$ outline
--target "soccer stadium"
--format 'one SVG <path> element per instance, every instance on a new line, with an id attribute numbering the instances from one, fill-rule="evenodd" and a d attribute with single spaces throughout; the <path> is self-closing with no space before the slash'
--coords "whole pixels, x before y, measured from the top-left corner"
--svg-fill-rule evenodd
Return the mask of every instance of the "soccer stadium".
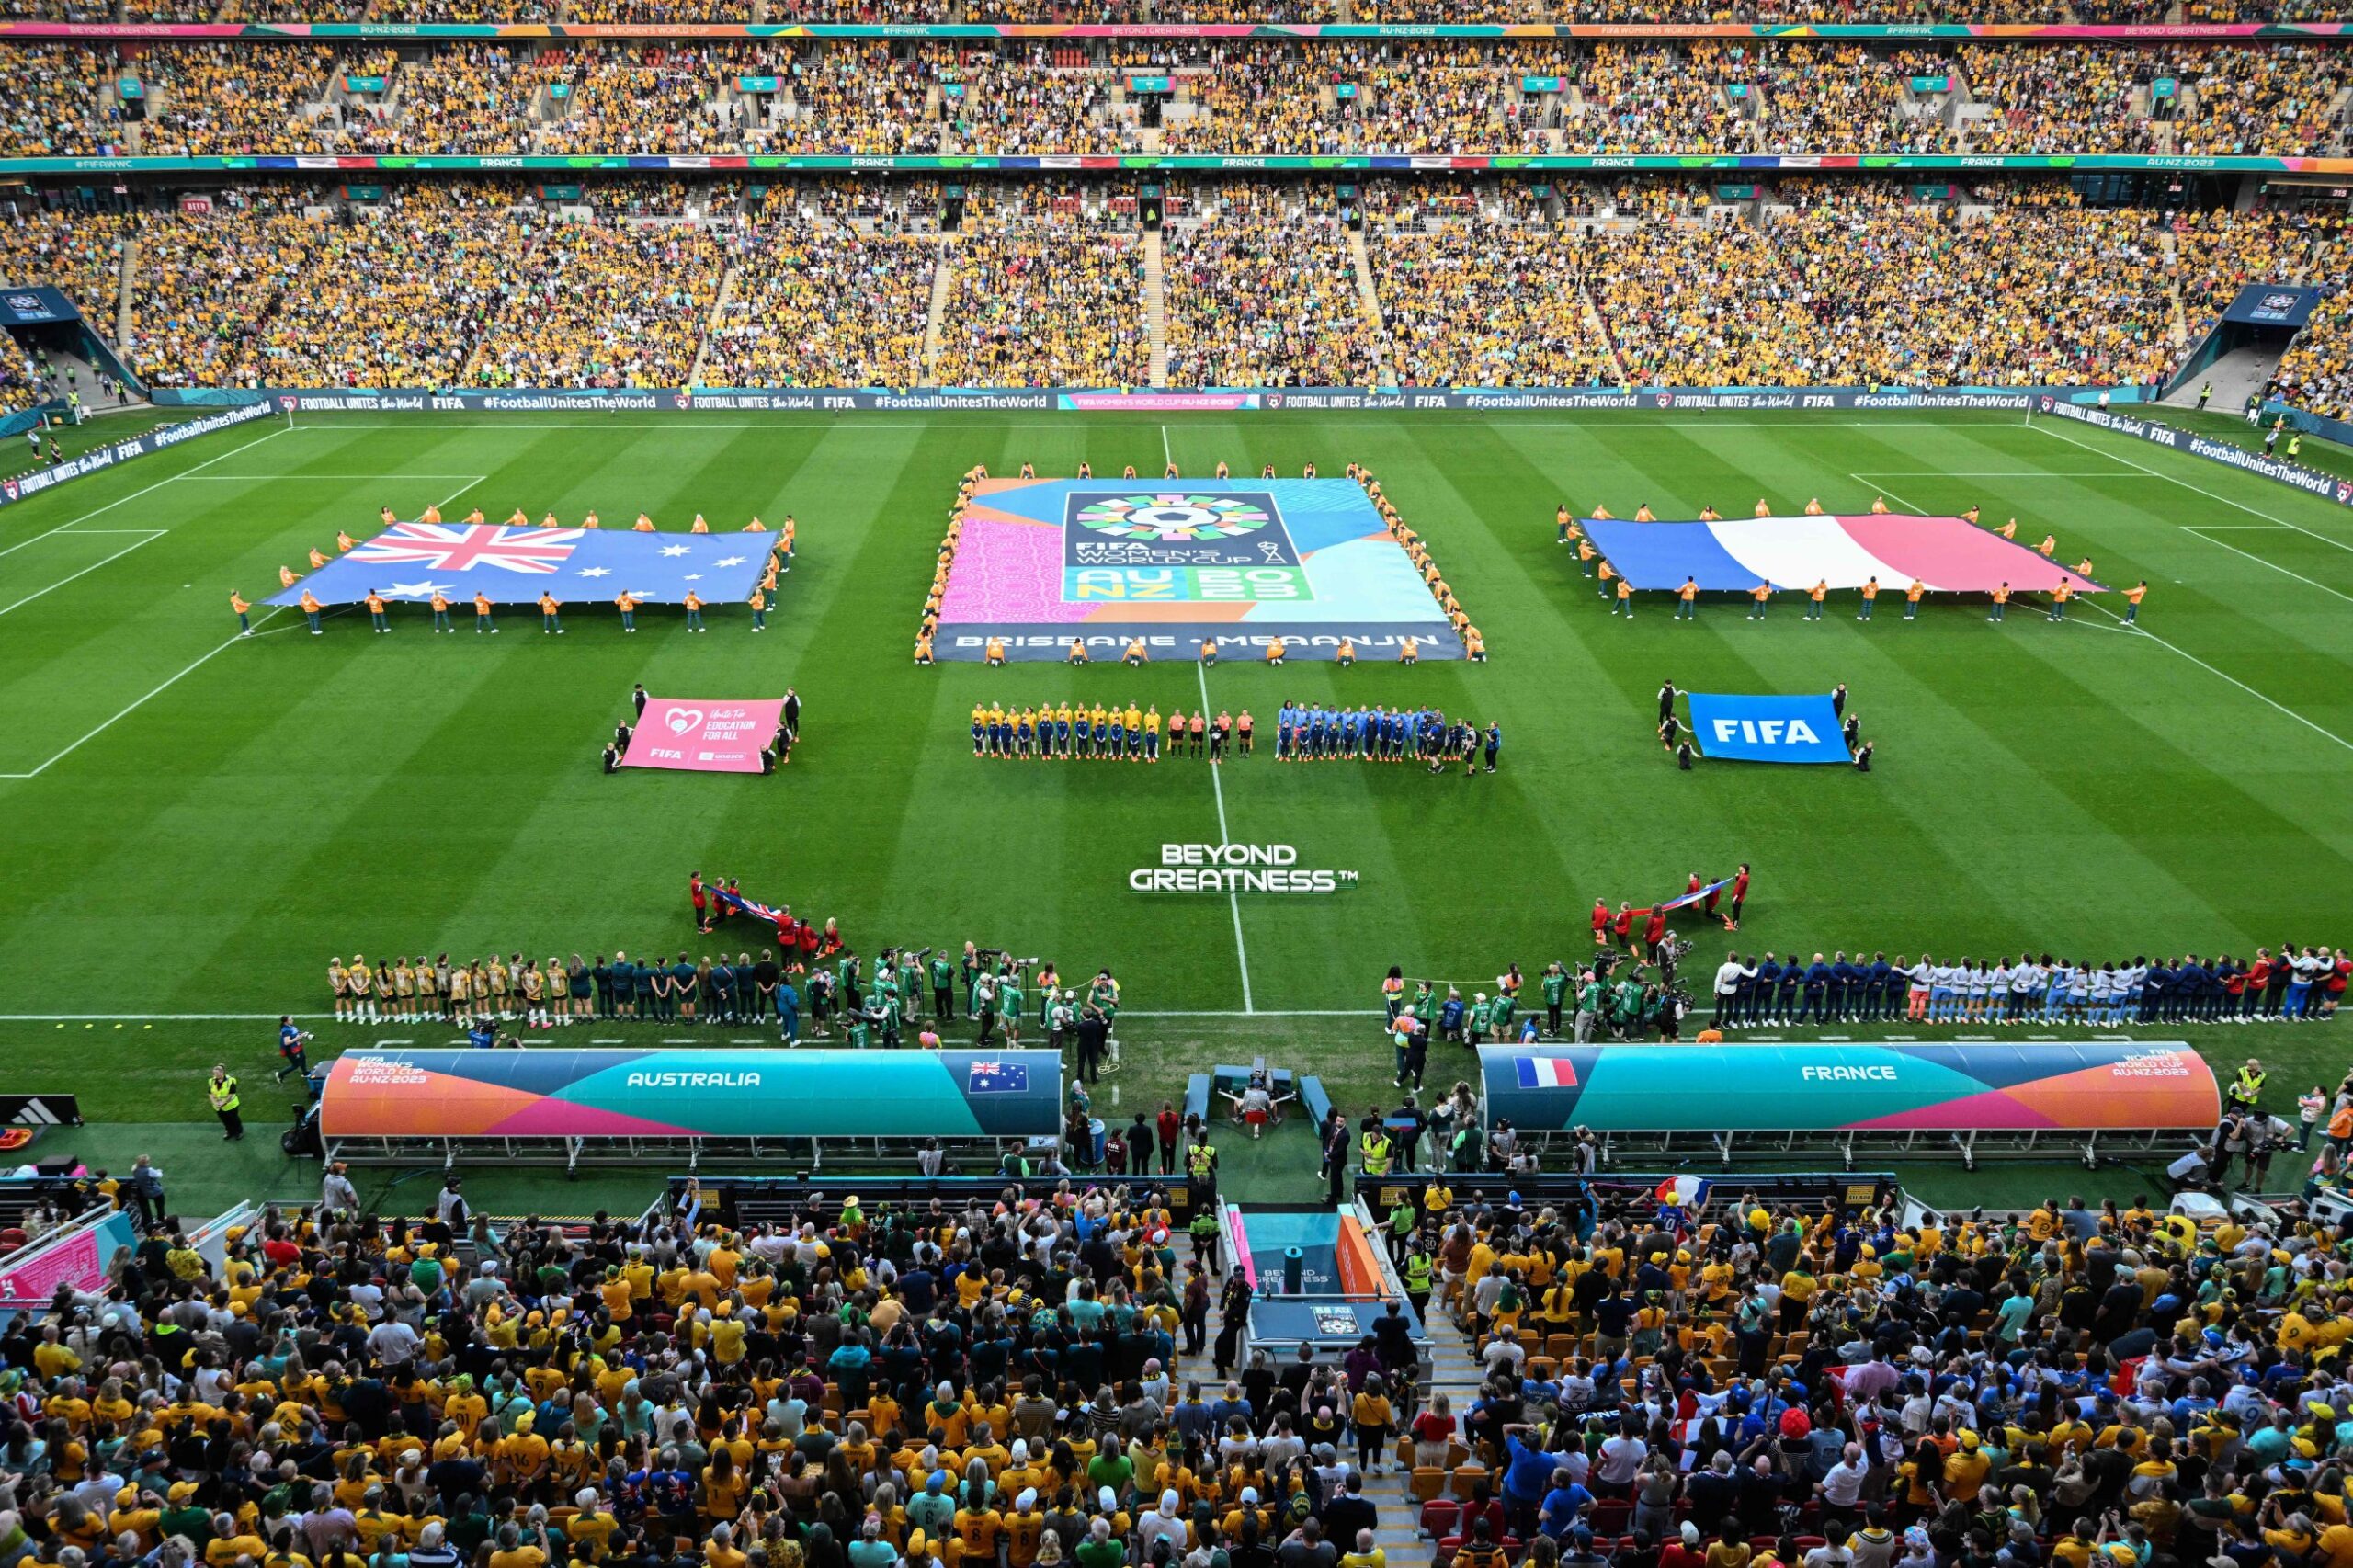
<path id="1" fill-rule="evenodd" d="M 0 31 L 0 1568 L 2353 1568 L 2353 1054 L 2341 1024 L 2353 930 L 2353 8 L 2302 0 L 6 0 Z"/>

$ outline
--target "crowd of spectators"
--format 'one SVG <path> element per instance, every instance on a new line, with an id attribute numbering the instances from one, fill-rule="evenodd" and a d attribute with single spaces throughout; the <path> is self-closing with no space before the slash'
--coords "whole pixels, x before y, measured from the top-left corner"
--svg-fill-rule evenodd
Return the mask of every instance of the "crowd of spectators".
<path id="1" fill-rule="evenodd" d="M 1433 231 L 1398 222 L 1367 237 L 1386 332 L 1387 368 L 1396 385 L 1577 385 L 1615 381 L 1607 346 L 1595 334 L 1574 273 L 1562 263 L 1565 239 L 1557 228 L 1478 218 L 1441 222 Z"/>
<path id="2" fill-rule="evenodd" d="M 345 125 L 345 141 L 353 152 L 478 155 L 511 154 L 526 151 L 530 140 L 525 121 L 549 73 L 536 67 L 529 52 L 499 44 L 469 43 L 439 47 L 409 56 L 394 67 L 392 85 L 397 87 L 396 113 L 347 111 Z"/>
<path id="3" fill-rule="evenodd" d="M 1776 385 L 1818 382 L 1826 345 L 1813 315 L 1798 302 L 1796 288 L 1764 234 L 1744 222 L 1707 226 L 1648 222 L 1631 235 L 1600 238 L 1574 254 L 1628 376 L 1637 383 Z"/>
<path id="4" fill-rule="evenodd" d="M 726 266 L 723 243 L 707 228 L 688 224 L 625 225 L 559 222 L 543 229 L 529 256 L 521 285 L 513 288 L 478 355 L 472 381 L 485 386 L 676 386 L 687 383 Z"/>
<path id="5" fill-rule="evenodd" d="M 2342 146 L 2345 127 L 2335 102 L 2350 77 L 2343 56 L 2333 51 L 2290 45 L 2274 48 L 2210 48 L 2188 51 L 2174 68 L 2181 73 L 2184 109 L 2172 120 L 2176 152 L 2202 154 L 2284 156 L 2331 153 Z"/>
<path id="6" fill-rule="evenodd" d="M 743 144 L 738 121 L 749 115 L 749 107 L 722 88 L 740 74 L 764 72 L 770 63 L 756 47 L 724 44 L 666 43 L 612 46 L 581 54 L 569 74 L 571 92 L 565 116 L 540 132 L 540 151 L 555 153 L 638 153 L 673 152 L 693 154 L 736 151 Z"/>
<path id="7" fill-rule="evenodd" d="M 324 45 L 282 41 L 266 46 L 199 43 L 150 51 L 137 64 L 152 107 L 140 146 L 146 154 L 231 155 L 244 153 L 298 154 L 320 151 L 319 140 L 304 110 L 324 99 L 336 63 L 334 50 Z"/>
<path id="8" fill-rule="evenodd" d="M 149 383 L 168 387 L 235 385 L 255 380 L 254 347 L 316 241 L 317 224 L 301 215 L 299 193 L 267 188 L 223 201 L 210 213 L 185 212 L 142 219 L 138 227 L 139 267 L 131 284 L 130 359 Z"/>
<path id="9" fill-rule="evenodd" d="M 2282 395 L 2316 408 L 2346 406 L 2347 222 L 2325 205 L 2168 210 L 2088 205 L 2064 183 L 2003 182 L 1924 193 L 1900 179 L 1815 176 L 1727 193 L 1695 180 L 1557 186 L 1519 178 L 1371 178 L 1358 193 L 1376 319 L 1333 190 L 1289 182 L 1233 181 L 1167 189 L 1163 277 L 1171 384 L 1359 384 L 1376 373 L 1421 383 L 1581 384 L 1617 374 L 1673 383 L 2144 384 L 2163 378 L 2250 282 L 2314 282 L 2330 291 L 2279 371 Z M 711 381 L 910 385 L 928 374 L 972 384 L 1140 384 L 1149 374 L 1144 261 L 1134 198 L 1075 176 L 973 181 L 964 188 L 961 233 L 941 242 L 938 182 L 813 176 L 770 187 L 747 206 L 741 182 L 650 177 L 592 185 L 575 199 L 594 219 L 567 223 L 525 182 L 414 181 L 372 200 L 293 187 L 232 187 L 205 208 L 118 216 L 20 210 L 0 224 L 0 281 L 58 281 L 103 328 L 113 319 L 127 240 L 139 240 L 130 291 L 131 360 L 160 385 L 419 383 L 458 380 L 471 363 L 486 381 L 665 384 L 694 364 L 723 271 L 740 278 L 710 341 Z M 938 321 L 931 314 L 936 261 L 950 268 Z M 924 366 L 926 328 L 935 329 L 939 362 Z"/>
<path id="10" fill-rule="evenodd" d="M 2326 153 L 2343 146 L 2347 129 L 2336 103 L 2353 75 L 2341 51 L 2320 44 L 1968 43 L 1951 51 L 1811 41 L 1321 40 L 1314 42 L 1182 39 L 1019 44 L 897 40 L 511 46 L 448 40 L 404 46 L 396 96 L 360 95 L 337 119 L 316 115 L 341 62 L 324 45 L 194 43 L 151 48 L 124 64 L 150 88 L 153 113 L 139 150 L 151 153 L 506 152 L 540 86 L 563 80 L 572 92 L 540 149 L 555 153 L 772 152 L 870 155 L 942 151 L 943 120 L 965 151 L 985 153 L 1462 152 L 1619 154 L 1847 152 Z M 0 77 L 0 131 L 21 154 L 90 151 L 123 138 L 109 55 L 75 45 L 7 45 L 12 71 Z M 1137 70 L 1175 74 L 1178 92 L 1156 141 L 1118 76 Z M 664 12 L 675 0 L 590 0 L 649 11 L 644 20 L 703 19 Z M 779 93 L 738 96 L 738 75 L 778 76 Z M 1522 74 L 1560 78 L 1563 95 L 1520 92 Z M 1911 77 L 1947 78 L 1949 90 L 1908 91 Z"/>
<path id="11" fill-rule="evenodd" d="M 905 386 L 919 384 L 938 245 L 929 238 L 870 238 L 848 227 L 794 221 L 763 225 L 736 244 L 739 280 L 718 315 L 708 350 L 704 380 L 711 385 Z"/>
<path id="12" fill-rule="evenodd" d="M 1183 153 L 1258 154 L 1283 149 L 1312 154 L 1337 153 L 1347 144 L 1338 103 L 1329 93 L 1338 73 L 1320 48 L 1245 42 L 1220 50 L 1216 57 L 1183 75 L 1183 99 L 1189 112 L 1167 117 L 1161 135 L 1164 151 Z"/>
<path id="13" fill-rule="evenodd" d="M 2112 153 L 2143 153 L 2158 150 L 2154 123 L 2131 107 L 2134 91 L 2164 74 L 2163 54 L 2154 49 L 2104 44 L 2063 44 L 2009 50 L 1966 43 L 1956 51 L 1974 103 L 1989 107 L 1988 117 L 1963 121 L 1968 148 L 1972 152 L 2010 154 L 2045 154 L 2079 151 Z"/>
<path id="14" fill-rule="evenodd" d="M 1353 259 L 1336 213 L 1306 210 L 1298 192 L 1231 182 L 1189 193 L 1204 221 L 1165 238 L 1164 250 L 1168 381 L 1175 385 L 1364 385 L 1370 380 L 1377 363 L 1378 334 L 1368 321 Z"/>
<path id="15" fill-rule="evenodd" d="M 2343 283 L 2353 272 L 2353 237 L 2341 227 L 2316 246 L 2309 277 L 2327 282 L 2330 290 L 2315 306 L 2304 328 L 2283 357 L 2276 373 L 2276 393 L 2284 400 L 2325 417 L 2353 421 L 2353 291 Z"/>
<path id="16" fill-rule="evenodd" d="M 1416 61 L 1397 61 L 1378 65 L 1370 74 L 1366 98 L 1360 97 L 1363 145 L 1369 152 L 1432 154 L 1461 150 L 1531 153 L 1551 153 L 1552 140 L 1525 119 L 1524 98 L 1515 91 L 1506 95 L 1504 73 L 1484 62 L 1470 67 L 1438 67 Z"/>
<path id="17" fill-rule="evenodd" d="M 1717 153 L 1745 152 L 1753 147 L 1750 119 L 1724 91 L 1728 82 L 1744 77 L 1742 51 L 1708 40 L 1690 40 L 1678 45 L 1597 43 L 1578 69 L 1579 108 L 1562 133 L 1562 151 L 1589 154 Z"/>
<path id="18" fill-rule="evenodd" d="M 10 51 L 10 74 L 0 91 L 0 156 L 52 156 L 77 153 L 121 140 L 119 106 L 112 92 L 115 73 L 111 53 L 74 43 L 24 45 Z"/>
<path id="19" fill-rule="evenodd" d="M 1759 145 L 1768 153 L 1931 152 L 1950 151 L 1951 136 L 1939 117 L 1941 100 L 1913 113 L 1903 64 L 1910 64 L 1852 44 L 1790 44 L 1766 48 L 1756 54 L 1751 79 L 1760 96 L 1756 124 Z"/>
<path id="20" fill-rule="evenodd" d="M 939 58 L 933 49 L 912 56 L 898 54 L 888 42 L 870 40 L 811 50 L 788 62 L 794 114 L 769 120 L 762 149 L 768 153 L 848 155 L 918 154 L 941 151 L 940 128 L 933 104 Z"/>
<path id="21" fill-rule="evenodd" d="M 1109 72 L 1054 70 L 1034 56 L 1028 58 L 995 57 L 963 66 L 956 81 L 961 91 L 953 103 L 952 119 L 960 151 L 987 154 L 1108 153 L 1136 151 L 1141 147 L 1133 103 L 1114 104 L 1111 92 L 1117 78 Z"/>
<path id="22" fill-rule="evenodd" d="M 1137 386 L 1148 381 L 1150 355 L 1143 318 L 1144 261 L 1140 236 L 1115 231 L 1096 218 L 1021 226 L 974 234 L 947 248 L 950 276 L 944 316 L 938 324 L 938 384 L 987 386 L 1095 384 Z"/>
<path id="23" fill-rule="evenodd" d="M 2261 208 L 2244 213 L 2226 209 L 2181 213 L 2172 221 L 2175 252 L 2172 271 L 2190 340 L 2194 342 L 2216 321 L 2242 286 L 2253 282 L 2287 282 L 2303 278 L 2322 234 L 2302 213 L 2289 209 Z"/>
<path id="24" fill-rule="evenodd" d="M 1798 305 L 1818 324 L 1818 346 L 1804 380 L 1835 384 L 2046 384 L 2142 381 L 2163 373 L 2176 358 L 2161 221 L 2147 210 L 2089 209 L 2071 200 L 2001 203 L 1979 219 L 1957 223 L 1944 210 L 1913 205 L 1900 186 L 1877 182 L 1841 187 L 1824 181 L 1808 192 L 1808 201 L 1772 228 L 1772 244 L 1787 265 Z"/>
<path id="25" fill-rule="evenodd" d="M 373 20 L 403 23 L 432 21 L 468 23 L 545 22 L 554 19 L 558 0 L 371 0 L 370 17 Z"/>
<path id="26" fill-rule="evenodd" d="M 60 288 L 104 331 L 111 335 L 119 298 L 122 244 L 131 231 L 131 220 L 118 213 L 48 211 L 26 211 L 0 223 L 0 288 L 48 284 Z"/>

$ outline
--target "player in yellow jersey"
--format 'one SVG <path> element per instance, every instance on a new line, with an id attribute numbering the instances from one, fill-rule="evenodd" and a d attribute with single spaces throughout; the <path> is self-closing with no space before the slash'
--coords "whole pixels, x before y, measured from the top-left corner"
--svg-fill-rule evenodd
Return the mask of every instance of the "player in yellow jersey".
<path id="1" fill-rule="evenodd" d="M 1155 765 L 1160 756 L 1163 720 L 1155 705 L 1147 709 L 1143 716 L 1145 761 Z"/>

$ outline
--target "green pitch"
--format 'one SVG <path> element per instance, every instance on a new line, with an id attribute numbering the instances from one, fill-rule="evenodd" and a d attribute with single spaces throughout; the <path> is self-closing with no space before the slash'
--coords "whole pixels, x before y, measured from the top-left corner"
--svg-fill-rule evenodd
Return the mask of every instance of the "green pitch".
<path id="1" fill-rule="evenodd" d="M 79 1090 L 94 1117 L 191 1121 L 204 1115 L 193 1073 L 221 1057 L 265 1074 L 276 1013 L 324 1013 L 330 956 L 716 950 L 689 928 L 685 880 L 695 869 L 840 925 L 858 949 L 979 941 L 1123 981 L 1132 1094 L 1156 1094 L 1193 1065 L 1261 1050 L 1323 1070 L 1348 1099 L 1386 1082 L 1386 1050 L 1365 1020 L 1388 964 L 1472 986 L 1585 950 L 1592 900 L 1650 902 L 1745 859 L 1756 869 L 1741 949 L 2055 953 L 2091 959 L 2347 938 L 2353 871 L 2353 515 L 2257 479 L 2084 428 L 1998 416 L 1290 416 L 1158 421 L 958 414 L 934 417 L 384 416 L 244 426 L 0 513 L 0 1032 L 10 1088 Z M 1157 473 L 1170 456 L 1188 473 L 1367 463 L 1429 547 L 1493 650 L 1490 665 L 913 667 L 909 648 L 958 476 L 967 470 Z M 1775 504 L 2012 514 L 2110 584 L 2152 583 L 2139 631 L 2121 631 L 2103 597 L 2052 626 L 2024 603 L 1995 627 L 1977 603 L 1803 623 L 1793 596 L 1759 625 L 1727 600 L 1679 626 L 1662 597 L 1617 620 L 1553 535 L 1556 505 L 1745 516 L 1762 494 Z M 499 638 L 431 635 L 423 608 L 398 608 L 390 637 L 343 612 L 315 639 L 285 611 L 238 641 L 226 597 L 275 592 L 278 566 L 427 506 L 685 525 L 798 516 L 799 552 L 762 636 L 733 606 L 688 638 L 675 609 L 647 608 L 628 638 L 608 608 L 573 607 L 560 642 L 517 611 Z M 976 762 L 966 732 L 973 703 L 1120 699 L 1190 710 L 1252 709 L 1263 744 L 1226 765 Z M 1654 692 L 1669 676 L 1688 690 L 1850 690 L 1877 771 L 1715 765 L 1679 774 L 1653 739 Z M 777 778 L 598 772 L 596 756 L 639 680 L 659 696 L 802 696 L 802 742 Z M 1370 764 L 1276 765 L 1271 716 L 1284 698 L 1423 704 L 1505 728 L 1502 771 L 1471 778 Z M 1131 893 L 1127 876 L 1172 841 L 1293 845 L 1302 864 L 1357 871 L 1354 890 L 1328 896 Z M 2343 1068 L 2332 1038 L 2348 1027 L 2210 1030 L 2219 1053 L 2264 1052 L 2284 1094 Z M 1709 969 L 1728 939 L 1692 924 Z M 324 1051 L 367 1037 L 321 1027 Z"/>

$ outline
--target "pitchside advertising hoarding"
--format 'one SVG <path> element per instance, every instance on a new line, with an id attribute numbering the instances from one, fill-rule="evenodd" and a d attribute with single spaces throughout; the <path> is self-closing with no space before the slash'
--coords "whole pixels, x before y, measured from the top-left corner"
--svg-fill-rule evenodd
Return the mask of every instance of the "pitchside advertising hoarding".
<path id="1" fill-rule="evenodd" d="M 326 1139 L 477 1139 L 549 1137 L 877 1137 L 1047 1135 L 1059 1131 L 1062 1096 L 1062 1059 L 1051 1050 L 881 1051 L 763 1049 L 549 1050 L 528 1051 L 373 1050 L 348 1051 L 333 1063 L 322 1096 L 321 1130 Z"/>
<path id="2" fill-rule="evenodd" d="M 2221 1115 L 2220 1092 L 2211 1069 L 2196 1051 L 2177 1042 L 2022 1042 L 1997 1047 L 1938 1045 L 1653 1046 L 1624 1044 L 1480 1048 L 1480 1072 L 1487 1112 L 1526 1131 L 1563 1131 L 1582 1126 L 1596 1132 L 1843 1131 L 1915 1132 L 2052 1130 L 2211 1130 Z"/>

